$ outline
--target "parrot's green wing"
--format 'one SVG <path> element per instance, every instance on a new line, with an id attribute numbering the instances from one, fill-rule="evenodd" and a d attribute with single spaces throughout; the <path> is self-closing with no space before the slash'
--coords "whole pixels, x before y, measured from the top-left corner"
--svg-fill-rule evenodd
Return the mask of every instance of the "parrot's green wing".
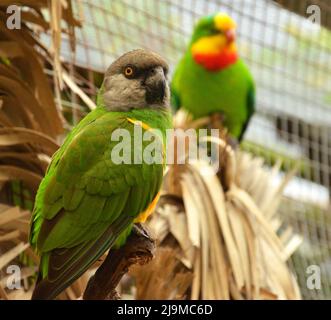
<path id="1" fill-rule="evenodd" d="M 255 111 L 255 91 L 253 81 L 247 95 L 247 102 L 246 106 L 247 110 L 247 117 L 243 125 L 242 129 L 238 138 L 238 142 L 240 142 L 242 140 L 249 123 L 251 118 L 253 115 Z"/>
<path id="2" fill-rule="evenodd" d="M 41 254 L 41 276 L 33 297 L 47 299 L 53 298 L 76 279 L 113 244 L 119 242 L 122 236 L 126 236 L 130 231 L 135 218 L 148 207 L 158 193 L 163 178 L 163 164 L 136 164 L 114 164 L 112 157 L 112 153 L 115 147 L 120 142 L 111 140 L 111 135 L 116 128 L 127 129 L 133 138 L 134 125 L 124 116 L 119 113 L 96 110 L 92 112 L 75 128 L 55 155 L 45 177 L 40 185 L 32 218 L 30 237 L 30 242 Z M 133 150 L 133 139 L 131 139 L 131 150 Z"/>

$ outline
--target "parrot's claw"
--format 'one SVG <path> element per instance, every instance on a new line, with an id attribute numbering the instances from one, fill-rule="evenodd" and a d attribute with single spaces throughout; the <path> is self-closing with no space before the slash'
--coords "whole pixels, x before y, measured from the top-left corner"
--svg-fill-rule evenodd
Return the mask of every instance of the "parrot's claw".
<path id="1" fill-rule="evenodd" d="M 140 223 L 135 223 L 137 224 L 134 224 L 132 231 L 134 233 L 139 237 L 141 237 L 141 236 L 150 240 L 151 236 L 149 232 L 147 228 L 146 230 L 146 227 L 142 227 L 144 226 Z"/>

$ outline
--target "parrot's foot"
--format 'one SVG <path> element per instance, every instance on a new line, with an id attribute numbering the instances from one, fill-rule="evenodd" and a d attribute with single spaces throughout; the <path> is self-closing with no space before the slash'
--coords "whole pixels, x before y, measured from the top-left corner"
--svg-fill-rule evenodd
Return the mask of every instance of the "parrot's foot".
<path id="1" fill-rule="evenodd" d="M 118 249 L 110 249 L 107 256 L 102 265 L 97 270 L 94 275 L 90 278 L 83 296 L 83 300 L 117 300 L 121 298 L 116 291 L 116 288 L 124 275 L 128 272 L 129 267 L 134 264 L 138 264 L 142 265 L 147 263 L 154 257 L 155 247 L 155 240 L 150 236 L 148 231 L 140 224 L 135 224 L 131 233 L 124 245 Z"/>
<path id="2" fill-rule="evenodd" d="M 148 230 L 140 223 L 135 223 L 132 229 L 132 233 L 134 233 L 139 237 L 143 237 L 149 239 L 151 239 L 151 237 Z"/>

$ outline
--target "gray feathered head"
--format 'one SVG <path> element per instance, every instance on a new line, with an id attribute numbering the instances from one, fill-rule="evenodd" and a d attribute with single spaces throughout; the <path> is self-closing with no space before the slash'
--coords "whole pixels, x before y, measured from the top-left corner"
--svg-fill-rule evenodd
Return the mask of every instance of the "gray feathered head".
<path id="1" fill-rule="evenodd" d="M 127 111 L 131 109 L 144 108 L 157 108 L 169 106 L 170 92 L 167 80 L 168 66 L 164 59 L 156 53 L 142 49 L 138 49 L 126 53 L 113 62 L 106 71 L 103 86 L 103 100 L 105 105 L 109 110 L 116 111 Z"/>

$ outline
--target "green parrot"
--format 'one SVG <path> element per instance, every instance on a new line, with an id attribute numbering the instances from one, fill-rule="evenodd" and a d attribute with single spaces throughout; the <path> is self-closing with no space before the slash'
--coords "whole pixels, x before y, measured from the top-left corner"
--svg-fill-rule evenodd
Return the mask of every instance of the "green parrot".
<path id="1" fill-rule="evenodd" d="M 171 127 L 170 92 L 166 77 L 168 69 L 166 62 L 157 54 L 141 49 L 128 52 L 112 63 L 106 72 L 102 87 L 98 93 L 97 107 L 81 120 L 66 138 L 63 144 L 54 155 L 38 190 L 31 220 L 30 243 L 41 256 L 38 280 L 31 299 L 53 299 L 89 268 L 107 249 L 123 245 L 134 223 L 145 221 L 157 202 L 165 165 L 166 130 Z M 113 151 L 118 147 L 119 139 L 111 139 L 116 129 L 124 129 L 131 138 L 123 150 L 135 151 L 142 152 L 150 142 L 143 141 L 141 146 L 134 144 L 134 132 L 137 124 L 143 132 L 159 129 L 155 137 L 161 141 L 161 148 L 155 148 L 163 160 L 159 163 L 144 161 L 136 162 L 132 160 L 133 152 L 129 162 L 118 163 Z"/>
<path id="2" fill-rule="evenodd" d="M 213 113 L 221 113 L 223 117 L 223 124 L 228 130 L 231 136 L 241 141 L 250 119 L 254 111 L 254 100 L 255 92 L 253 79 L 246 65 L 238 56 L 235 40 L 235 34 L 236 24 L 226 13 L 219 13 L 214 15 L 201 18 L 194 30 L 188 49 L 179 63 L 174 73 L 171 85 L 172 94 L 171 99 L 172 106 L 176 110 L 181 107 L 187 110 L 192 115 L 194 119 L 207 116 Z"/>

